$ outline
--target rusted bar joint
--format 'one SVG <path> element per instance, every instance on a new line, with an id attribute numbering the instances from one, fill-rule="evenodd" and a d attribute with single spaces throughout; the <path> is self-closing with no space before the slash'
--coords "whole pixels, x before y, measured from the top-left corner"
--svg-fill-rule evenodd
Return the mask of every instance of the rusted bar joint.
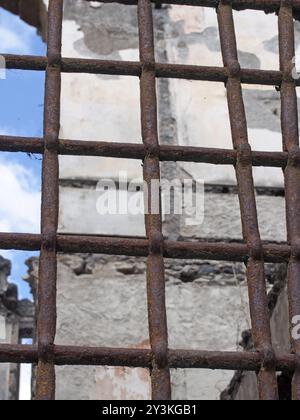
<path id="1" fill-rule="evenodd" d="M 141 64 L 142 72 L 143 73 L 150 73 L 148 72 L 155 74 L 156 69 L 156 65 L 154 60 L 143 60 Z"/>
<path id="2" fill-rule="evenodd" d="M 160 148 L 159 144 L 151 139 L 146 139 L 144 143 L 145 153 L 144 161 L 149 158 L 152 159 L 157 159 L 159 162 L 160 158 Z"/>
<path id="3" fill-rule="evenodd" d="M 51 251 L 56 251 L 57 243 L 57 237 L 56 230 L 51 230 L 53 231 L 48 230 L 50 231 L 43 231 L 42 235 L 41 236 L 41 246 L 44 250 Z"/>
<path id="4" fill-rule="evenodd" d="M 161 232 L 157 231 L 156 231 L 152 233 L 149 238 L 149 251 L 150 255 L 162 255 L 163 257 L 164 247 L 164 238 Z"/>
<path id="5" fill-rule="evenodd" d="M 52 52 L 48 54 L 47 60 L 48 68 L 58 68 L 60 71 L 62 60 L 61 54 L 58 52 Z"/>
<path id="6" fill-rule="evenodd" d="M 299 237 L 298 241 L 293 242 L 291 245 L 291 259 L 294 260 L 300 261 L 300 239 Z"/>
<path id="7" fill-rule="evenodd" d="M 242 143 L 244 144 L 239 144 L 237 147 L 237 161 L 236 166 L 241 166 L 243 167 L 248 166 L 252 166 L 252 151 L 251 147 L 249 143 Z"/>
<path id="8" fill-rule="evenodd" d="M 254 259 L 252 260 L 264 262 L 264 252 L 262 242 L 259 237 L 255 239 L 250 239 L 248 244 L 249 254 L 249 258 Z"/>
<path id="9" fill-rule="evenodd" d="M 300 165 L 300 148 L 297 146 L 295 146 L 289 150 L 288 153 L 288 161 L 287 165 L 291 167 L 299 167 Z"/>
<path id="10" fill-rule="evenodd" d="M 277 363 L 276 356 L 275 352 L 272 346 L 268 345 L 267 345 L 260 351 L 259 352 L 261 359 L 261 370 L 274 371 L 272 370 L 276 371 L 276 367 Z"/>
<path id="11" fill-rule="evenodd" d="M 49 130 L 49 131 L 45 133 L 44 139 L 44 143 L 45 149 L 49 151 L 50 152 L 58 153 L 59 149 L 59 138 L 58 133 L 52 130 Z"/>
<path id="12" fill-rule="evenodd" d="M 240 79 L 241 77 L 241 68 L 240 64 L 238 60 L 231 60 L 227 62 L 226 69 L 227 69 L 228 77 Z"/>
<path id="13" fill-rule="evenodd" d="M 169 367 L 168 356 L 168 350 L 167 345 L 165 342 L 161 341 L 161 342 L 153 344 L 152 347 L 152 352 L 153 356 L 152 363 L 152 369 L 164 369 L 168 367 Z"/>
<path id="14" fill-rule="evenodd" d="M 40 341 L 38 343 L 38 359 L 43 362 L 46 363 L 54 363 L 55 359 L 54 350 L 54 344 L 46 342 Z"/>

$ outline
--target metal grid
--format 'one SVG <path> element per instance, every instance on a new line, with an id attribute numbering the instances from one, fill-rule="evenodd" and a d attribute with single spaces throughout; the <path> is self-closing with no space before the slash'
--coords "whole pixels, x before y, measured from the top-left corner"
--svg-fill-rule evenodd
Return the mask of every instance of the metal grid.
<path id="1" fill-rule="evenodd" d="M 292 79 L 292 59 L 295 54 L 293 19 L 300 16 L 300 0 L 231 0 L 167 0 L 163 3 L 212 7 L 217 9 L 224 68 L 155 63 L 152 8 L 151 0 L 120 0 L 124 4 L 138 4 L 138 19 L 140 46 L 140 62 L 124 62 L 61 58 L 63 0 L 50 0 L 48 16 L 48 46 L 47 57 L 6 55 L 7 69 L 46 70 L 44 138 L 21 138 L 0 136 L 0 151 L 43 153 L 42 202 L 42 229 L 40 235 L 11 233 L 0 233 L 1 249 L 40 250 L 39 290 L 38 295 L 38 345 L 0 345 L 0 362 L 37 363 L 37 400 L 50 400 L 55 398 L 55 365 L 99 365 L 150 368 L 153 400 L 171 399 L 170 368 L 189 368 L 257 371 L 260 400 L 278 400 L 276 371 L 289 370 L 295 372 L 293 382 L 293 399 L 300 400 L 300 341 L 292 341 L 292 354 L 276 354 L 272 348 L 264 269 L 264 262 L 289 262 L 288 279 L 290 318 L 300 314 L 300 160 L 296 87 L 300 82 Z M 144 178 L 147 183 L 160 178 L 160 161 L 186 161 L 235 166 L 236 170 L 244 238 L 244 244 L 171 242 L 162 237 L 162 215 L 146 215 L 146 239 L 62 235 L 57 233 L 58 219 L 59 155 L 102 156 L 120 158 L 141 159 L 144 163 Z M 93 253 L 147 257 L 148 312 L 151 349 L 93 348 L 55 345 L 57 252 L 75 253 L 83 251 Z M 240 353 L 168 349 L 168 338 L 165 293 L 164 258 L 224 260 L 246 262 L 253 333 L 256 352 Z M 64 140 L 59 140 L 61 72 L 140 76 L 141 85 L 142 145 Z M 222 82 L 226 83 L 233 144 L 233 150 L 228 150 L 158 145 L 156 79 L 162 77 Z M 233 10 L 252 9 L 279 13 L 280 71 L 272 71 L 241 69 L 238 60 L 233 14 Z M 282 118 L 283 152 L 252 152 L 248 141 L 247 126 L 242 93 L 242 83 L 276 86 L 280 88 L 282 101 Z M 288 239 L 286 244 L 262 244 L 259 232 L 252 170 L 253 166 L 281 167 L 284 171 L 286 190 Z"/>

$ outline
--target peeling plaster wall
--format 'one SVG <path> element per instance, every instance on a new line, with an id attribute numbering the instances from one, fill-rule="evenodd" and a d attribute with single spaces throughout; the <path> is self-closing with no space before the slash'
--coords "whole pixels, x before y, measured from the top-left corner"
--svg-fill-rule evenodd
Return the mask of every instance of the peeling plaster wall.
<path id="1" fill-rule="evenodd" d="M 141 134 L 139 100 L 139 78 L 75 74 L 63 74 L 62 95 L 61 138 L 141 143 Z M 157 81 L 159 113 L 160 139 L 161 144 L 175 144 L 207 147 L 232 148 L 225 87 L 220 83 L 170 79 Z M 63 35 L 63 56 L 118 60 L 138 60 L 138 32 L 135 6 L 67 0 L 65 4 Z M 216 14 L 213 9 L 194 7 L 170 6 L 154 11 L 157 61 L 176 63 L 222 66 Z M 240 60 L 244 68 L 278 69 L 277 40 L 277 17 L 254 11 L 235 13 L 235 18 Z M 245 85 L 243 89 L 249 128 L 249 140 L 254 150 L 281 150 L 280 117 L 280 94 L 270 87 Z M 81 231 L 87 227 L 89 233 L 113 234 L 119 229 L 129 235 L 144 234 L 141 217 L 134 228 L 130 219 L 116 217 L 106 222 L 97 217 L 95 199 L 84 200 L 87 196 L 91 197 L 92 192 L 63 189 L 61 195 L 60 227 L 62 231 Z M 119 171 L 126 171 L 129 179 L 142 179 L 142 162 L 119 159 L 65 156 L 60 159 L 60 179 L 65 180 L 98 180 L 106 178 L 118 179 Z M 206 184 L 237 184 L 233 167 L 188 163 L 162 163 L 162 176 L 173 181 L 176 176 L 204 180 Z M 265 187 L 283 187 L 283 177 L 281 168 L 254 168 L 255 185 Z M 88 209 L 91 216 L 88 222 L 74 226 L 73 220 L 78 218 L 77 213 L 85 213 Z M 165 218 L 171 225 L 170 229 L 166 224 L 166 232 L 171 235 L 175 228 L 178 234 L 180 220 Z M 300 37 L 300 25 L 296 23 L 297 42 Z M 283 200 L 278 200 L 279 209 L 283 208 Z M 78 206 L 68 206 L 69 199 Z M 282 210 L 278 219 L 281 225 Z"/>
<path id="2" fill-rule="evenodd" d="M 56 345 L 80 345 L 118 347 L 149 347 L 147 315 L 145 259 L 99 256 L 84 254 L 75 256 L 59 255 L 58 276 L 58 316 Z M 172 261 L 166 260 L 166 289 L 170 348 L 218 350 L 223 351 L 243 351 L 239 344 L 242 332 L 250 329 L 247 286 L 245 280 L 245 265 L 238 264 L 203 261 Z M 57 398 L 61 400 L 78 400 L 137 399 L 150 398 L 149 371 L 141 369 L 98 367 L 57 367 Z M 222 391 L 226 388 L 233 376 L 233 372 L 187 369 L 172 371 L 173 399 L 218 400 Z M 278 275 L 278 269 L 271 265 L 266 265 L 266 271 L 270 290 Z M 33 259 L 28 281 L 34 284 L 37 280 L 38 260 Z M 283 331 L 273 328 L 274 343 L 278 343 L 278 336 Z"/>
<path id="3" fill-rule="evenodd" d="M 179 144 L 207 147 L 232 148 L 225 87 L 221 83 L 201 82 L 171 79 L 170 84 L 170 91 L 173 98 L 173 112 L 176 116 L 178 131 L 177 137 Z M 193 64 L 213 66 L 223 66 L 222 62 L 218 32 L 216 12 L 212 9 L 186 8 L 178 6 L 172 6 L 169 11 L 169 20 L 166 26 L 167 38 L 166 42 L 168 61 L 175 63 Z M 239 59 L 242 67 L 246 68 L 273 69 L 277 70 L 279 65 L 277 41 L 277 16 L 254 11 L 235 12 L 235 22 L 238 41 Z M 280 95 L 273 87 L 253 86 L 243 86 L 243 91 L 247 115 L 249 131 L 249 140 L 253 150 L 281 150 L 280 117 Z M 195 178 L 204 179 L 208 183 L 235 183 L 235 175 L 232 168 L 223 168 L 215 172 L 211 165 L 197 165 L 188 163 L 180 165 Z M 283 186 L 281 169 L 254 168 L 255 184 L 263 186 Z M 299 34 L 300 23 L 296 23 L 296 33 Z"/>
<path id="4" fill-rule="evenodd" d="M 62 81 L 62 96 L 61 137 L 74 139 L 124 142 L 141 142 L 141 135 L 139 105 L 139 78 L 128 77 L 89 75 L 74 75 L 64 74 Z M 72 2 L 67 0 L 65 6 L 63 33 L 63 56 L 125 60 L 138 60 L 137 20 L 134 12 L 136 7 L 130 7 L 114 4 L 106 4 L 96 8 L 85 1 Z M 119 171 L 126 170 L 130 179 L 142 177 L 142 171 L 141 162 L 100 158 L 62 157 L 60 164 L 60 178 L 90 178 L 99 180 L 101 178 L 118 178 Z"/>
<path id="5" fill-rule="evenodd" d="M 145 262 L 141 260 L 100 256 L 84 256 L 79 255 L 75 257 L 59 256 L 58 307 L 57 344 L 124 347 L 149 346 L 148 339 Z M 170 348 L 203 348 L 213 350 L 237 350 L 242 330 L 249 328 L 249 318 L 247 306 L 247 293 L 243 265 L 219 264 L 192 262 L 171 261 L 166 263 L 167 271 L 167 302 L 169 325 Z M 102 399 L 126 397 L 130 399 L 150 398 L 149 372 L 140 370 L 93 367 L 57 367 L 57 399 Z M 226 387 L 232 376 L 232 372 L 213 372 L 190 370 L 172 372 L 173 380 L 173 398 L 217 399 L 222 389 Z M 134 386 L 137 377 L 141 382 L 136 393 Z M 36 277 L 36 266 L 31 274 Z M 128 390 L 126 385 L 128 379 L 131 384 Z"/>

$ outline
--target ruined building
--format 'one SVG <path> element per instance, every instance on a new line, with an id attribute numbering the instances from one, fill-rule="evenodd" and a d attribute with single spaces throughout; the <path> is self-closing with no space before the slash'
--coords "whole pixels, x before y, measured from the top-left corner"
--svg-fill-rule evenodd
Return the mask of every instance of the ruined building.
<path id="1" fill-rule="evenodd" d="M 58 312 L 56 344 L 60 345 L 143 348 L 149 348 L 146 293 L 146 259 L 81 253 L 58 255 Z M 233 351 L 253 350 L 245 265 L 240 262 L 166 259 L 166 292 L 170 348 Z M 141 143 L 139 80 L 134 77 L 62 73 L 60 138 L 88 141 L 105 141 L 125 143 Z M 109 178 L 117 181 L 122 171 L 127 173 L 127 182 L 142 180 L 142 161 L 101 157 L 60 156 L 60 203 L 59 232 L 70 234 L 145 237 L 144 217 L 140 215 L 99 215 L 96 204 L 99 197 L 98 181 Z M 226 89 L 223 83 L 159 78 L 157 82 L 160 144 L 225 149 L 232 149 L 232 143 L 226 97 Z M 161 162 L 162 177 L 170 181 L 189 179 L 196 183 L 204 180 L 205 190 L 204 218 L 186 208 L 183 216 L 165 215 L 163 236 L 173 241 L 239 242 L 243 240 L 235 172 L 232 165 L 213 165 L 189 162 Z M 139 61 L 137 7 L 80 0 L 64 0 L 62 57 L 128 61 Z M 223 67 L 216 13 L 214 9 L 170 5 L 154 8 L 156 62 Z M 56 399 L 142 399 L 151 397 L 150 377 L 147 369 L 82 366 L 56 366 Z M 172 376 L 173 399 L 259 399 L 255 373 L 198 369 L 173 369 Z M 241 68 L 278 70 L 278 31 L 276 14 L 266 16 L 262 11 L 234 12 Z M 243 89 L 251 147 L 256 151 L 282 151 L 280 119 L 280 92 L 273 87 L 244 84 Z M 285 206 L 282 169 L 257 167 L 254 171 L 260 233 L 264 243 L 286 241 Z M 274 349 L 280 352 L 290 352 L 285 264 L 265 264 Z M 0 4 L 36 27 L 45 39 L 47 2 L 40 0 L 17 1 L 9 0 Z M 8 333 L 16 343 L 22 335 L 22 326 L 14 289 L 5 288 L 9 266 L 4 262 L 4 272 L 0 292 L 0 315 L 3 308 L 8 317 L 6 323 L 17 332 Z M 0 371 L 0 394 L 2 399 L 10 398 L 14 393 L 5 391 L 7 382 L 16 381 L 14 368 L 5 368 Z M 38 258 L 32 258 L 29 263 L 28 281 L 35 293 L 38 279 Z M 280 398 L 290 398 L 290 377 L 284 371 L 279 378 Z M 295 22 L 296 44 L 300 39 L 300 24 Z M 6 295 L 13 305 L 6 303 Z"/>
<path id="2" fill-rule="evenodd" d="M 25 299 L 19 300 L 17 288 L 13 283 L 8 283 L 7 279 L 10 274 L 11 267 L 10 262 L 2 257 L 0 257 L 0 342 L 5 343 L 9 342 L 13 344 L 21 343 L 23 339 L 32 339 L 34 328 L 34 305 L 29 300 Z M 0 367 L 0 400 L 17 400 L 19 395 L 19 366 L 15 364 L 2 364 Z"/>

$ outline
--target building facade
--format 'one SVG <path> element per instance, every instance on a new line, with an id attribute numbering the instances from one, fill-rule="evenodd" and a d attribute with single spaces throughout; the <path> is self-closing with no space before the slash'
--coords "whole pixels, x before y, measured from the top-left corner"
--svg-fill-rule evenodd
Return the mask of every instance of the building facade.
<path id="1" fill-rule="evenodd" d="M 59 255 L 57 344 L 123 347 L 149 347 L 147 318 L 145 260 L 125 257 L 97 256 L 83 253 L 79 255 Z M 251 349 L 250 321 L 244 264 L 203 261 L 172 261 L 166 260 L 167 306 L 169 324 L 169 344 L 171 348 L 216 350 L 225 351 Z M 73 74 L 62 74 L 61 139 L 142 143 L 139 104 L 139 79 L 131 77 Z M 126 174 L 126 185 L 133 181 L 138 185 L 142 178 L 142 162 L 132 160 L 92 157 L 60 156 L 60 233 L 145 237 L 144 218 L 142 214 L 102 215 L 97 204 L 101 193 L 98 182 L 107 179 L 118 182 Z M 157 79 L 160 143 L 180 145 L 232 149 L 225 85 L 220 83 L 191 81 L 178 79 Z M 204 212 L 196 213 L 186 206 L 182 215 L 164 215 L 164 236 L 173 240 L 200 241 L 243 241 L 234 167 L 230 166 L 216 166 L 205 164 L 164 162 L 161 166 L 162 176 L 168 182 L 190 180 L 195 184 L 204 185 Z M 136 7 L 79 0 L 65 0 L 62 53 L 64 57 L 93 58 L 112 60 L 139 61 Z M 177 6 L 165 6 L 154 10 L 156 49 L 156 61 L 166 63 L 217 66 L 223 66 L 218 33 L 216 12 L 212 9 Z M 149 372 L 140 368 L 57 367 L 57 399 L 141 399 L 150 397 Z M 186 369 L 172 372 L 173 399 L 257 399 L 257 388 L 253 374 Z M 278 69 L 277 17 L 253 11 L 235 13 L 240 63 L 243 68 Z M 280 106 L 279 92 L 270 87 L 246 85 L 243 90 L 249 129 L 249 139 L 253 150 L 281 151 Z M 286 241 L 283 177 L 281 169 L 254 168 L 260 229 L 263 241 Z M 289 351 L 288 314 L 285 286 L 285 267 L 267 264 L 266 269 L 274 345 L 276 349 Z M 46 32 L 44 25 L 47 2 L 34 1 L 35 5 L 26 15 L 23 1 L 12 10 L 12 3 L 0 2 L 38 28 L 43 37 Z M 31 259 L 28 280 L 36 290 L 38 259 Z M 129 196 L 142 197 L 142 191 L 134 190 Z M 296 22 L 296 42 L 300 36 L 300 25 Z"/>

